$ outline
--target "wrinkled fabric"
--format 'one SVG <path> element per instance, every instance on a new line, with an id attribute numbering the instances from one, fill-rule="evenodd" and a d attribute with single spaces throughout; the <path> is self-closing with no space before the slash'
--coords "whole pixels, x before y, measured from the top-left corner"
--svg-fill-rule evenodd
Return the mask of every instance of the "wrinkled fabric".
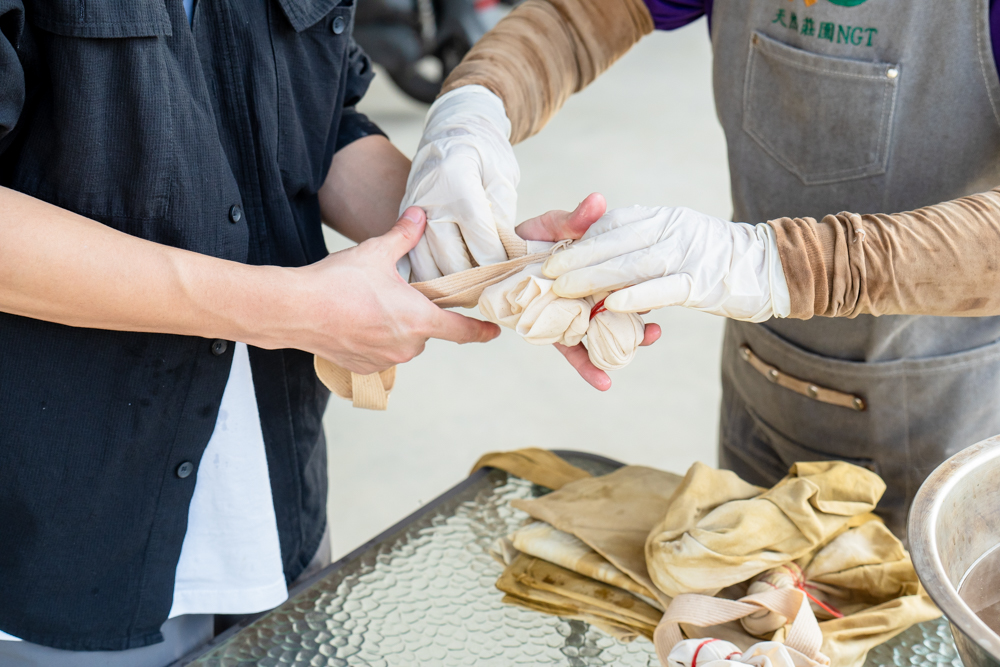
<path id="1" fill-rule="evenodd" d="M 649 609 L 666 606 L 652 636 L 663 666 L 688 667 L 698 646 L 711 660 L 698 659 L 697 666 L 816 667 L 861 667 L 870 649 L 914 625 L 940 615 L 921 588 L 904 547 L 871 511 L 886 487 L 879 477 L 865 469 L 842 462 L 804 462 L 793 465 L 788 476 L 769 490 L 750 485 L 733 474 L 695 463 L 684 478 L 652 469 L 629 465 L 603 477 L 582 477 L 543 497 L 511 503 L 537 520 L 503 539 L 501 559 L 507 566 L 498 586 L 508 594 L 503 601 L 544 612 L 593 622 L 615 637 L 648 636 Z M 511 459 L 537 479 L 551 459 L 532 455 L 526 467 L 514 451 Z M 844 617 L 816 614 L 818 599 Z M 746 629 L 745 624 L 770 622 L 767 632 Z M 715 653 L 727 641 L 741 655 Z M 624 609 L 636 603 L 644 604 L 640 618 Z M 646 600 L 639 590 L 649 590 L 655 600 Z M 490 455 L 503 465 L 503 455 Z"/>
<path id="2" fill-rule="evenodd" d="M 568 484 L 558 491 L 534 500 L 514 500 L 512 505 L 532 516 L 578 538 L 647 590 L 663 605 L 669 604 L 669 599 L 656 589 L 647 572 L 644 547 L 648 534 L 664 514 L 670 499 L 681 480 L 677 475 L 641 466 L 626 466 L 607 475 L 581 480 Z"/>
<path id="3" fill-rule="evenodd" d="M 526 600 L 596 617 L 621 628 L 627 628 L 650 639 L 663 612 L 649 605 L 627 592 L 578 574 L 543 560 L 519 554 L 506 569 L 496 584 L 498 589 L 517 601 Z"/>
<path id="4" fill-rule="evenodd" d="M 654 607 L 663 610 L 663 605 L 654 599 L 651 591 L 633 580 L 578 538 L 568 533 L 556 529 L 544 522 L 533 522 L 509 535 L 506 539 L 517 551 L 562 567 L 573 572 L 627 591 Z"/>
<path id="5" fill-rule="evenodd" d="M 751 582 L 747 593 L 752 594 L 776 588 L 800 588 L 810 596 L 812 610 L 818 619 L 827 620 L 840 616 L 850 615 L 869 607 L 903 596 L 918 594 L 920 584 L 907 552 L 900 541 L 880 521 L 874 520 L 846 531 L 832 540 L 813 556 L 807 557 L 808 563 L 801 567 L 799 563 L 792 562 L 758 575 Z M 743 626 L 751 634 L 757 636 L 769 635 L 787 623 L 786 618 L 773 614 L 761 614 L 742 619 Z"/>
<path id="6" fill-rule="evenodd" d="M 646 545 L 646 558 L 650 576 L 660 590 L 669 596 L 694 592 L 712 595 L 726 587 L 746 580 L 764 571 L 805 556 L 847 525 L 851 518 L 871 512 L 885 489 L 885 483 L 871 471 L 844 462 L 829 461 L 793 464 L 788 476 L 763 494 L 728 471 L 717 471 L 697 462 L 689 471 L 664 517 L 649 535 Z"/>
<path id="7" fill-rule="evenodd" d="M 712 638 L 704 639 L 698 638 L 684 640 L 677 644 L 669 654 L 666 667 L 695 667 L 717 661 L 730 659 L 743 653 L 741 649 L 734 644 L 720 639 Z"/>
<path id="8" fill-rule="evenodd" d="M 942 615 L 925 592 L 914 595 L 907 595 L 842 618 L 822 622 L 818 625 L 823 634 L 822 652 L 831 659 L 831 664 L 840 667 L 860 667 L 864 664 L 869 650 L 891 639 L 915 624 L 935 619 Z M 783 640 L 783 630 L 779 630 L 774 637 L 775 642 Z"/>
<path id="9" fill-rule="evenodd" d="M 504 452 L 490 452 L 482 455 L 470 471 L 470 475 L 480 469 L 486 467 L 496 468 L 550 489 L 556 490 L 573 481 L 591 477 L 590 473 L 570 464 L 552 452 L 537 448 L 525 448 L 519 450 Z"/>
<path id="10" fill-rule="evenodd" d="M 528 342 L 537 345 L 560 344 L 568 346 L 578 345 L 586 336 L 588 354 L 593 364 L 603 370 L 618 370 L 630 362 L 643 339 L 644 325 L 640 315 L 601 311 L 591 318 L 595 305 L 606 295 L 597 295 L 576 299 L 559 298 L 552 289 L 554 281 L 543 277 L 540 264 L 533 264 L 524 268 L 521 272 L 485 289 L 479 299 L 479 310 L 489 321 L 514 330 Z"/>
<path id="11" fill-rule="evenodd" d="M 743 651 L 731 643 L 720 639 L 704 638 L 685 640 L 676 645 L 668 657 L 666 667 L 738 667 L 744 665 L 753 665 L 757 667 L 805 667 L 813 662 L 803 660 L 802 656 L 788 650 L 783 644 L 776 642 L 760 642 Z"/>

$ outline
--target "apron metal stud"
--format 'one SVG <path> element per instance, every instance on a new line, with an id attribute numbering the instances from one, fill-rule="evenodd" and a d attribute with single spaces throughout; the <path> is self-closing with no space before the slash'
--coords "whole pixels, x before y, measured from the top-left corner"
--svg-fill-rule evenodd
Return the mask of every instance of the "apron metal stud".
<path id="1" fill-rule="evenodd" d="M 855 410 L 860 411 L 865 411 L 866 407 L 865 401 L 859 397 L 855 397 L 852 403 Z"/>
<path id="2" fill-rule="evenodd" d="M 887 78 L 891 80 L 897 78 L 899 74 L 899 70 L 893 66 L 892 68 L 888 69 L 886 73 Z"/>
<path id="3" fill-rule="evenodd" d="M 741 358 L 745 361 L 749 361 L 751 354 L 750 349 L 745 345 L 741 346 L 739 351 Z"/>
<path id="4" fill-rule="evenodd" d="M 819 388 L 815 385 L 810 385 L 807 389 L 808 395 L 812 398 L 817 398 L 819 394 Z"/>
<path id="5" fill-rule="evenodd" d="M 780 372 L 776 369 L 772 369 L 768 371 L 768 378 L 773 382 L 777 382 L 780 376 Z"/>

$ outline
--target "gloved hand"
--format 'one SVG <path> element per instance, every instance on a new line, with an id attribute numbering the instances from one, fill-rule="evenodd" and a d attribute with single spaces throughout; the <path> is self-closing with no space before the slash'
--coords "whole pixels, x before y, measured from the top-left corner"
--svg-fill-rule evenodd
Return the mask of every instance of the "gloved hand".
<path id="1" fill-rule="evenodd" d="M 483 265 L 506 261 L 508 257 L 497 231 L 501 225 L 513 231 L 519 170 L 509 139 L 511 127 L 501 98 L 484 87 L 470 84 L 446 93 L 433 104 L 428 114 L 422 138 L 413 161 L 400 211 L 417 205 L 426 211 L 428 223 L 424 236 L 409 254 L 410 282 L 424 281 L 472 268 L 474 264 Z M 400 266 L 400 273 L 406 278 L 406 266 Z"/>
<path id="2" fill-rule="evenodd" d="M 772 228 L 766 224 L 753 225 L 722 220 L 686 208 L 636 207 L 611 210 L 589 229 L 579 242 L 549 258 L 543 266 L 543 275 L 556 280 L 553 289 L 557 295 L 568 298 L 578 298 L 607 291 L 620 290 L 607 297 L 604 304 L 608 310 L 618 312 L 640 312 L 672 305 L 679 305 L 735 319 L 758 322 L 774 317 L 786 317 L 790 311 L 790 300 Z"/>

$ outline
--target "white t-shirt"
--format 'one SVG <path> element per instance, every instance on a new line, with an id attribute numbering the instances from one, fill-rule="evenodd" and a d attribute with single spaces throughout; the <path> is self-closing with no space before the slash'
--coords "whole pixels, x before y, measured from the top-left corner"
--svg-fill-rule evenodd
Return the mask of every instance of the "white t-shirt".
<path id="1" fill-rule="evenodd" d="M 194 492 L 189 509 L 188 523 L 176 572 L 173 603 L 169 616 L 212 613 L 235 614 L 254 613 L 272 608 L 288 599 L 263 439 L 247 347 L 244 343 L 236 343 L 231 371 L 222 399 L 214 431 L 198 467 Z M 18 639 L 0 631 L 0 641 Z"/>

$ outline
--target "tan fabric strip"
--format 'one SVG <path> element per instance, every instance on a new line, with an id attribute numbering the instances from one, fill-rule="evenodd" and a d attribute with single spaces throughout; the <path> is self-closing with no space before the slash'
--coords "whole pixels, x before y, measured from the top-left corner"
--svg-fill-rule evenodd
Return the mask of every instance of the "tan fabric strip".
<path id="1" fill-rule="evenodd" d="M 544 262 L 551 253 L 543 252 L 524 256 L 504 262 L 475 268 L 423 282 L 415 283 L 411 285 L 434 303 L 442 308 L 461 307 L 471 308 L 476 306 L 481 295 L 485 289 L 517 273 L 530 264 Z"/>
<path id="2" fill-rule="evenodd" d="M 528 448 L 507 452 L 493 452 L 483 455 L 470 470 L 470 475 L 480 469 L 486 467 L 496 468 L 550 489 L 557 490 L 571 482 L 591 477 L 590 473 L 570 464 L 556 454 L 540 448 Z"/>
<path id="3" fill-rule="evenodd" d="M 765 362 L 756 355 L 749 346 L 744 344 L 740 348 L 740 357 L 772 382 L 814 400 L 851 409 L 857 411 L 863 411 L 867 410 L 867 404 L 862 397 L 823 387 L 814 383 L 791 376 L 781 371 L 776 367 Z"/>
<path id="4" fill-rule="evenodd" d="M 394 385 L 396 374 L 396 366 L 372 375 L 357 375 L 323 358 L 314 356 L 314 367 L 318 377 L 335 395 L 353 402 L 354 407 L 375 410 L 386 410 L 389 395 Z"/>
<path id="5" fill-rule="evenodd" d="M 846 212 L 825 217 L 819 222 L 811 218 L 785 218 L 769 221 L 775 231 L 779 253 L 791 297 L 791 318 L 807 319 L 816 315 L 830 317 L 854 317 L 861 314 L 908 314 L 950 316 L 990 316 L 1000 314 L 1000 188 L 905 213 L 860 215 Z"/>
<path id="6" fill-rule="evenodd" d="M 441 308 L 461 307 L 473 307 L 477 304 L 482 291 L 516 273 L 529 264 L 543 262 L 550 254 L 552 250 L 527 255 L 527 243 L 510 230 L 505 230 L 499 234 L 509 257 L 514 258 L 502 263 L 478 267 L 432 280 L 413 284 L 412 286 Z M 353 401 L 353 407 L 376 410 L 387 410 L 389 394 L 394 384 L 396 375 L 395 367 L 370 376 L 360 376 L 340 367 L 332 362 L 317 356 L 313 361 L 318 377 L 333 393 L 342 398 Z"/>
<path id="7" fill-rule="evenodd" d="M 741 598 L 736 601 L 696 594 L 683 594 L 675 597 L 654 632 L 654 644 L 662 665 L 668 665 L 668 656 L 673 647 L 683 639 L 680 628 L 681 623 L 701 627 L 709 627 L 748 616 L 763 608 L 794 620 L 784 643 L 789 650 L 799 653 L 810 665 L 829 665 L 830 661 L 820 650 L 822 642 L 822 633 L 804 594 L 796 589 L 778 589 Z"/>
<path id="8" fill-rule="evenodd" d="M 652 18 L 642 0 L 525 0 L 475 45 L 444 83 L 442 94 L 461 86 L 477 84 L 490 89 L 502 99 L 512 126 L 511 143 L 516 143 L 538 132 L 573 93 L 583 89 L 653 28 Z"/>

